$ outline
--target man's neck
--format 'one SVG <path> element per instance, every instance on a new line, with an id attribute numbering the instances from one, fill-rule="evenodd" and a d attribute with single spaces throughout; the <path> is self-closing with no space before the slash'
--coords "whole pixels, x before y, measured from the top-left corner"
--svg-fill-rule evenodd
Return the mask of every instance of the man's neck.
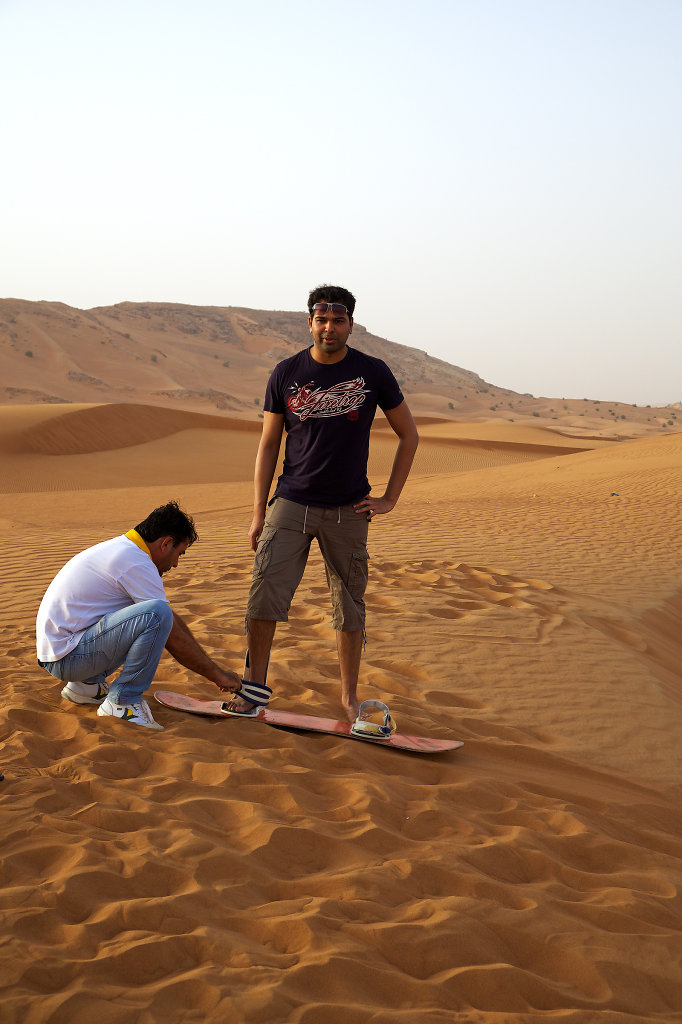
<path id="1" fill-rule="evenodd" d="M 320 352 L 313 343 L 309 350 L 311 357 L 314 361 L 324 365 L 332 365 L 340 362 L 344 360 L 348 353 L 347 345 L 340 351 L 328 355 Z"/>

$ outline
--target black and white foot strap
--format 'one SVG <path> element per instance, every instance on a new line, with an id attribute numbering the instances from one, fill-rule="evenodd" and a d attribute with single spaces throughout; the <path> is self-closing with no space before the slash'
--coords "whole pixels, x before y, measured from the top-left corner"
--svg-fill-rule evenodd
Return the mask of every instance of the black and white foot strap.
<path id="1" fill-rule="evenodd" d="M 235 697 L 240 697 L 254 705 L 261 707 L 266 707 L 272 694 L 272 690 L 267 684 L 254 682 L 242 679 L 242 685 L 239 691 L 234 694 Z"/>

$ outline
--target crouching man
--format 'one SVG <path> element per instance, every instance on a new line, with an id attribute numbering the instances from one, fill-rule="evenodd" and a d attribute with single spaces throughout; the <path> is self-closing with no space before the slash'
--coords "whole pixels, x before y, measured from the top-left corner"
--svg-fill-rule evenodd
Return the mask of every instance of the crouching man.
<path id="1" fill-rule="evenodd" d="M 154 510 L 140 525 L 122 535 L 95 545 L 74 556 L 58 573 L 44 594 L 36 620 L 38 664 L 63 683 L 62 697 L 77 704 L 98 705 L 97 714 L 158 730 L 163 728 L 155 720 L 143 695 L 153 681 L 164 647 L 183 666 L 213 682 L 222 691 L 237 692 L 242 684 L 239 675 L 221 668 L 206 654 L 180 616 L 170 608 L 161 577 L 176 565 L 197 536 L 192 519 L 173 501 Z M 105 680 L 121 666 L 121 673 L 109 686 Z"/>

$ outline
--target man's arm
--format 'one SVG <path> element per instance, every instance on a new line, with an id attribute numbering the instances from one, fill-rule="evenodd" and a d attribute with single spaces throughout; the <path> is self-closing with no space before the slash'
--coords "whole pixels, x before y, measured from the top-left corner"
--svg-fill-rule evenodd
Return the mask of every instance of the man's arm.
<path id="1" fill-rule="evenodd" d="M 241 678 L 235 673 L 221 669 L 207 654 L 199 644 L 182 618 L 174 610 L 173 615 L 173 625 L 165 646 L 174 659 L 187 668 L 213 682 L 220 690 L 234 692 L 238 691 L 241 686 Z"/>
<path id="2" fill-rule="evenodd" d="M 354 505 L 356 512 L 367 514 L 385 514 L 391 511 L 396 505 L 410 471 L 419 440 L 417 428 L 407 403 L 403 401 L 399 406 L 385 412 L 385 416 L 399 440 L 388 484 L 382 497 L 369 495 Z"/>
<path id="3" fill-rule="evenodd" d="M 254 476 L 254 511 L 252 523 L 249 532 L 249 540 L 252 548 L 255 552 L 264 525 L 267 502 L 278 459 L 282 436 L 284 428 L 284 414 L 265 412 L 262 434 L 256 458 Z"/>

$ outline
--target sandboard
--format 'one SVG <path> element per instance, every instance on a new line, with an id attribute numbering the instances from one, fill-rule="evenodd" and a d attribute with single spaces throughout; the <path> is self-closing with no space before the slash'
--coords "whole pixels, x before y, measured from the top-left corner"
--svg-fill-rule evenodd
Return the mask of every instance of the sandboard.
<path id="1" fill-rule="evenodd" d="M 267 708 L 260 708 L 256 716 L 250 717 L 244 720 L 264 723 L 274 726 L 322 733 L 355 739 L 378 746 L 384 746 L 417 753 L 438 753 L 461 748 L 462 741 L 415 736 L 396 732 L 385 738 L 377 738 L 352 734 L 350 722 Z M 219 700 L 201 700 L 189 696 L 168 691 L 155 691 L 155 698 L 164 706 L 197 715 L 230 719 L 234 721 L 239 720 L 237 716 L 227 715 L 222 709 L 227 702 Z"/>

